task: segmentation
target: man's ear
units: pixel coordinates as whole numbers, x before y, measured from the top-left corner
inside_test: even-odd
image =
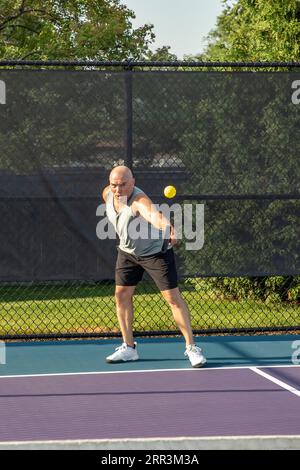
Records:
[[[102,197],[104,201],[105,203],[106,201],[107,194],[110,188],[110,186],[106,186],[108,187],[105,187],[102,193]]]

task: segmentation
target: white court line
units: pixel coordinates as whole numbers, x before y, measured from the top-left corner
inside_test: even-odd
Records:
[[[249,367],[249,369],[267,379],[283,388],[292,393],[300,397],[300,390],[298,390],[293,387],[282,381],[277,379],[269,374],[262,371],[256,367]]]
[[[300,435],[251,435],[247,436],[216,436],[174,437],[146,438],[100,439],[64,440],[40,441],[0,441],[0,450],[110,450],[108,451],[117,450],[152,450],[188,450],[192,451],[197,450],[293,450],[300,449]]]
[[[194,368],[190,367],[186,368],[160,369],[131,370],[121,371],[102,371],[80,372],[57,373],[41,374],[34,374],[12,375],[6,375],[0,376],[0,378],[18,378],[45,377],[68,376],[95,375],[123,374],[140,373],[166,372],[179,371],[190,371],[195,373],[204,372],[204,371],[208,372],[219,370],[232,370],[249,369],[253,370],[256,367],[247,365],[249,366],[236,366],[214,367]],[[258,367],[279,368],[291,368],[300,367],[299,365],[290,364],[284,365],[263,365]]]

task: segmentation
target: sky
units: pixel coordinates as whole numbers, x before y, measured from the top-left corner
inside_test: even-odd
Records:
[[[176,54],[178,59],[182,59],[184,55],[195,55],[202,52],[207,43],[206,38],[211,29],[215,28],[217,16],[222,12],[223,6],[222,0],[121,0],[122,3],[135,12],[136,18],[133,22],[133,27],[136,28],[146,23],[150,23],[154,25],[154,32],[157,38],[150,48],[154,50],[165,45],[171,46],[170,52]]]

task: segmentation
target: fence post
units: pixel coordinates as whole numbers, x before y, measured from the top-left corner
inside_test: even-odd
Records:
[[[131,61],[130,59],[125,67],[125,78],[126,100],[126,156],[125,165],[132,169],[133,164],[132,157],[132,144],[133,140],[132,136],[133,128],[133,114],[132,91],[132,68]]]
[[[4,341],[0,341],[0,366],[2,363],[2,365],[6,364],[6,346]]]

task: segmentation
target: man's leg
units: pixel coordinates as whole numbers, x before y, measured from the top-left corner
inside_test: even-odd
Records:
[[[114,363],[131,361],[135,361],[139,359],[133,338],[133,332],[132,328],[133,322],[133,306],[132,297],[136,286],[124,286],[116,285],[115,296],[117,314],[123,340],[123,344],[116,349],[114,353],[106,357],[106,361],[109,363]]]
[[[194,344],[194,340],[192,330],[191,328],[190,315],[188,308],[177,287],[169,290],[165,290],[161,291],[163,296],[170,306],[176,323],[183,335],[185,339],[186,343],[186,350],[185,354],[189,359],[192,366],[197,368],[202,366],[206,363],[206,359],[203,354],[201,348],[200,348]]]
[[[174,319],[177,325],[182,333],[184,337],[186,342],[186,347],[194,343],[194,341],[190,319],[190,314],[186,303],[182,297],[178,287],[169,290],[165,290],[161,291],[164,298],[168,303],[172,311]]]
[[[115,294],[117,316],[123,338],[123,342],[129,346],[134,347],[133,330],[133,301],[132,297],[136,286],[122,286],[116,285]]]

